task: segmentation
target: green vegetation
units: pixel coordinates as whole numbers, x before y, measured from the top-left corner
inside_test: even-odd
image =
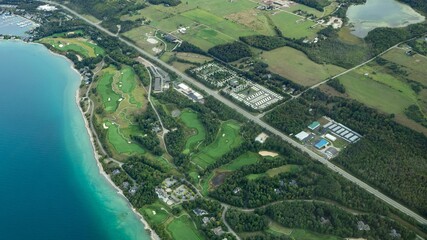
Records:
[[[251,152],[248,152],[240,156],[228,164],[221,167],[222,170],[234,171],[240,169],[241,167],[254,164],[260,161],[261,158],[259,154]]]
[[[222,156],[234,148],[239,146],[242,142],[242,139],[239,133],[240,126],[236,122],[232,121],[229,121],[222,123],[219,131],[214,142],[204,148],[197,154],[192,158],[192,161],[201,167],[204,168],[214,163]]]
[[[166,210],[164,206],[159,202],[155,202],[155,203],[148,205],[144,206],[144,208],[140,210],[141,213],[148,222],[152,225],[156,225],[164,223],[169,217],[170,215]]]
[[[114,75],[116,74],[115,69],[110,67],[103,70],[102,71],[99,78],[97,86],[97,92],[98,92],[100,96],[106,112],[114,112],[117,108],[118,106],[120,95],[115,92],[112,87]]]
[[[298,39],[307,37],[311,38],[315,36],[318,30],[320,30],[320,25],[315,28],[310,28],[317,24],[313,21],[305,19],[302,17],[294,15],[289,13],[283,12],[279,12],[279,13],[272,15],[271,18],[275,26],[277,26],[285,37],[290,38]]]
[[[232,42],[234,43],[225,44],[216,46],[210,49],[209,50],[208,52],[217,58],[221,60],[226,62],[230,62],[238,60],[242,58],[248,57],[252,57],[252,53],[250,49],[247,45],[245,45],[240,42]]]
[[[133,154],[137,153],[141,154],[145,153],[144,149],[141,148],[141,147],[134,143],[132,143],[130,138],[126,138],[120,131],[120,128],[115,124],[109,123],[111,122],[107,122],[104,124],[108,127],[107,136],[108,140],[116,151],[121,154],[125,153],[128,154]]]
[[[187,139],[185,146],[185,150],[183,152],[187,154],[192,150],[205,139],[206,133],[205,129],[203,125],[200,121],[197,116],[197,113],[188,110],[184,110],[181,114],[180,118],[186,126],[194,131],[191,136]]]
[[[173,220],[172,221],[172,222],[167,225],[167,229],[174,239],[182,239],[195,240],[199,240],[203,239],[194,227],[193,223],[192,222],[186,215],[180,217]]]
[[[318,64],[310,60],[304,53],[289,47],[283,47],[271,51],[265,52],[261,54],[262,59],[268,64],[268,69],[303,86],[309,86],[313,85],[339,73],[344,71],[345,69],[334,65],[326,64]]]
[[[82,57],[88,58],[89,57],[93,58],[101,55],[101,56],[105,54],[104,50],[98,46],[92,43],[90,43],[88,39],[80,38],[72,38],[52,37],[47,37],[49,38],[44,38],[39,41],[42,43],[47,44],[60,52],[64,52],[71,51],[78,54]]]

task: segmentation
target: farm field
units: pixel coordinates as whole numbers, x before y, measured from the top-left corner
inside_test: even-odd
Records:
[[[179,52],[177,53],[176,54],[177,58],[179,58],[190,62],[197,63],[202,63],[200,64],[207,62],[212,61],[212,58],[202,55],[193,53]]]
[[[194,112],[189,110],[186,110],[181,113],[180,120],[189,128],[193,130],[195,132],[187,139],[186,143],[184,152],[182,153],[188,154],[193,149],[201,142],[205,139],[206,133],[205,129],[203,125],[198,118],[198,114]]]
[[[414,56],[407,56],[405,49],[395,48],[383,55],[382,58],[395,63],[403,67],[407,70],[408,74],[408,78],[414,81],[417,81],[427,87],[427,57],[419,54],[415,54]]]
[[[288,12],[294,12],[300,10],[306,12],[306,13],[315,15],[317,17],[321,17],[323,14],[323,12],[317,11],[319,10],[307,6],[302,4],[298,4],[298,3],[293,5],[288,8],[286,8],[282,9]],[[335,9],[332,4],[329,6],[325,8],[329,11],[331,11],[331,9]],[[328,13],[329,12],[326,12],[326,16]],[[334,5],[336,5],[335,3]]]
[[[105,54],[104,50],[98,46],[92,43],[90,43],[88,39],[80,38],[53,38],[47,37],[49,38],[44,38],[39,41],[42,43],[48,44],[50,45],[57,50],[63,52],[68,51],[72,51],[86,58],[90,57],[94,57]]]
[[[177,218],[175,219],[167,225],[167,229],[174,239],[198,240],[202,240],[204,238],[197,231],[194,227],[194,225],[192,221],[185,215],[184,215]]]
[[[220,129],[216,138],[214,142],[204,148],[197,154],[192,158],[192,161],[199,166],[204,169],[208,166],[212,164],[222,156],[228,152],[232,149],[239,146],[241,144],[242,140],[241,136],[239,136],[239,130],[240,126],[236,122],[232,121],[227,121],[222,123]]]
[[[228,19],[232,21],[240,24],[252,29],[260,34],[265,35],[274,35],[275,33],[273,28],[274,27],[270,25],[267,13],[258,11],[254,9],[250,9],[248,10],[235,13],[225,16]]]
[[[290,13],[283,12],[279,12],[271,16],[272,21],[282,32],[284,36],[291,38],[299,39],[302,38],[307,38],[305,37],[311,38],[315,36],[317,32],[321,29],[319,25],[314,29],[309,28],[315,24],[313,21],[307,20],[299,16],[294,15]]]
[[[240,156],[228,164],[221,167],[220,169],[223,170],[234,171],[244,166],[251,165],[257,163],[261,158],[259,154],[251,152],[248,152]]]
[[[324,65],[313,62],[302,52],[289,47],[284,47],[269,51],[265,51],[261,54],[261,58],[269,65],[269,70],[297,83],[306,86],[311,86],[339,73],[345,71],[345,69],[334,65],[328,64]]]

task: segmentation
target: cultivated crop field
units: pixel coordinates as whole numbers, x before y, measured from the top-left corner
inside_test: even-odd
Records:
[[[233,121],[225,121],[221,126],[217,136],[214,142],[202,149],[192,160],[195,164],[199,165],[203,169],[212,164],[222,156],[228,152],[232,149],[239,146],[241,144],[242,140],[241,136],[239,136],[239,125]]]
[[[312,61],[302,52],[289,47],[284,47],[268,51],[264,51],[260,57],[269,65],[270,70],[286,78],[304,86],[311,86],[339,73],[345,71],[343,68],[329,64],[318,64]]]

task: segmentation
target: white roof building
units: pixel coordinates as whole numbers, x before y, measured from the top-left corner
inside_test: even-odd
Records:
[[[338,139],[336,137],[330,134],[326,134],[325,137],[330,140],[332,141],[336,141]]]
[[[259,134],[255,139],[255,141],[262,143],[264,143],[269,136],[263,132]]]
[[[304,131],[302,131],[294,136],[296,137],[296,138],[301,141],[308,137],[309,135],[310,134]]]

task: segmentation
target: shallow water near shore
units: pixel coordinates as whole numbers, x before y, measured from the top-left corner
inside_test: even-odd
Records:
[[[63,57],[54,55],[41,45],[24,43],[19,41],[0,41],[0,134],[0,161],[1,165],[0,184],[0,227],[1,239],[150,239],[142,224],[125,201],[99,172],[87,131],[81,114],[75,102],[75,95],[80,83],[80,76],[70,68],[71,64]]]
[[[399,2],[395,0],[367,0],[365,4],[359,5],[353,5],[348,8],[347,15],[350,23],[354,25],[352,33],[357,36],[363,38],[372,30],[379,27],[404,27],[408,25],[424,21],[425,17],[418,13],[408,5]]]

